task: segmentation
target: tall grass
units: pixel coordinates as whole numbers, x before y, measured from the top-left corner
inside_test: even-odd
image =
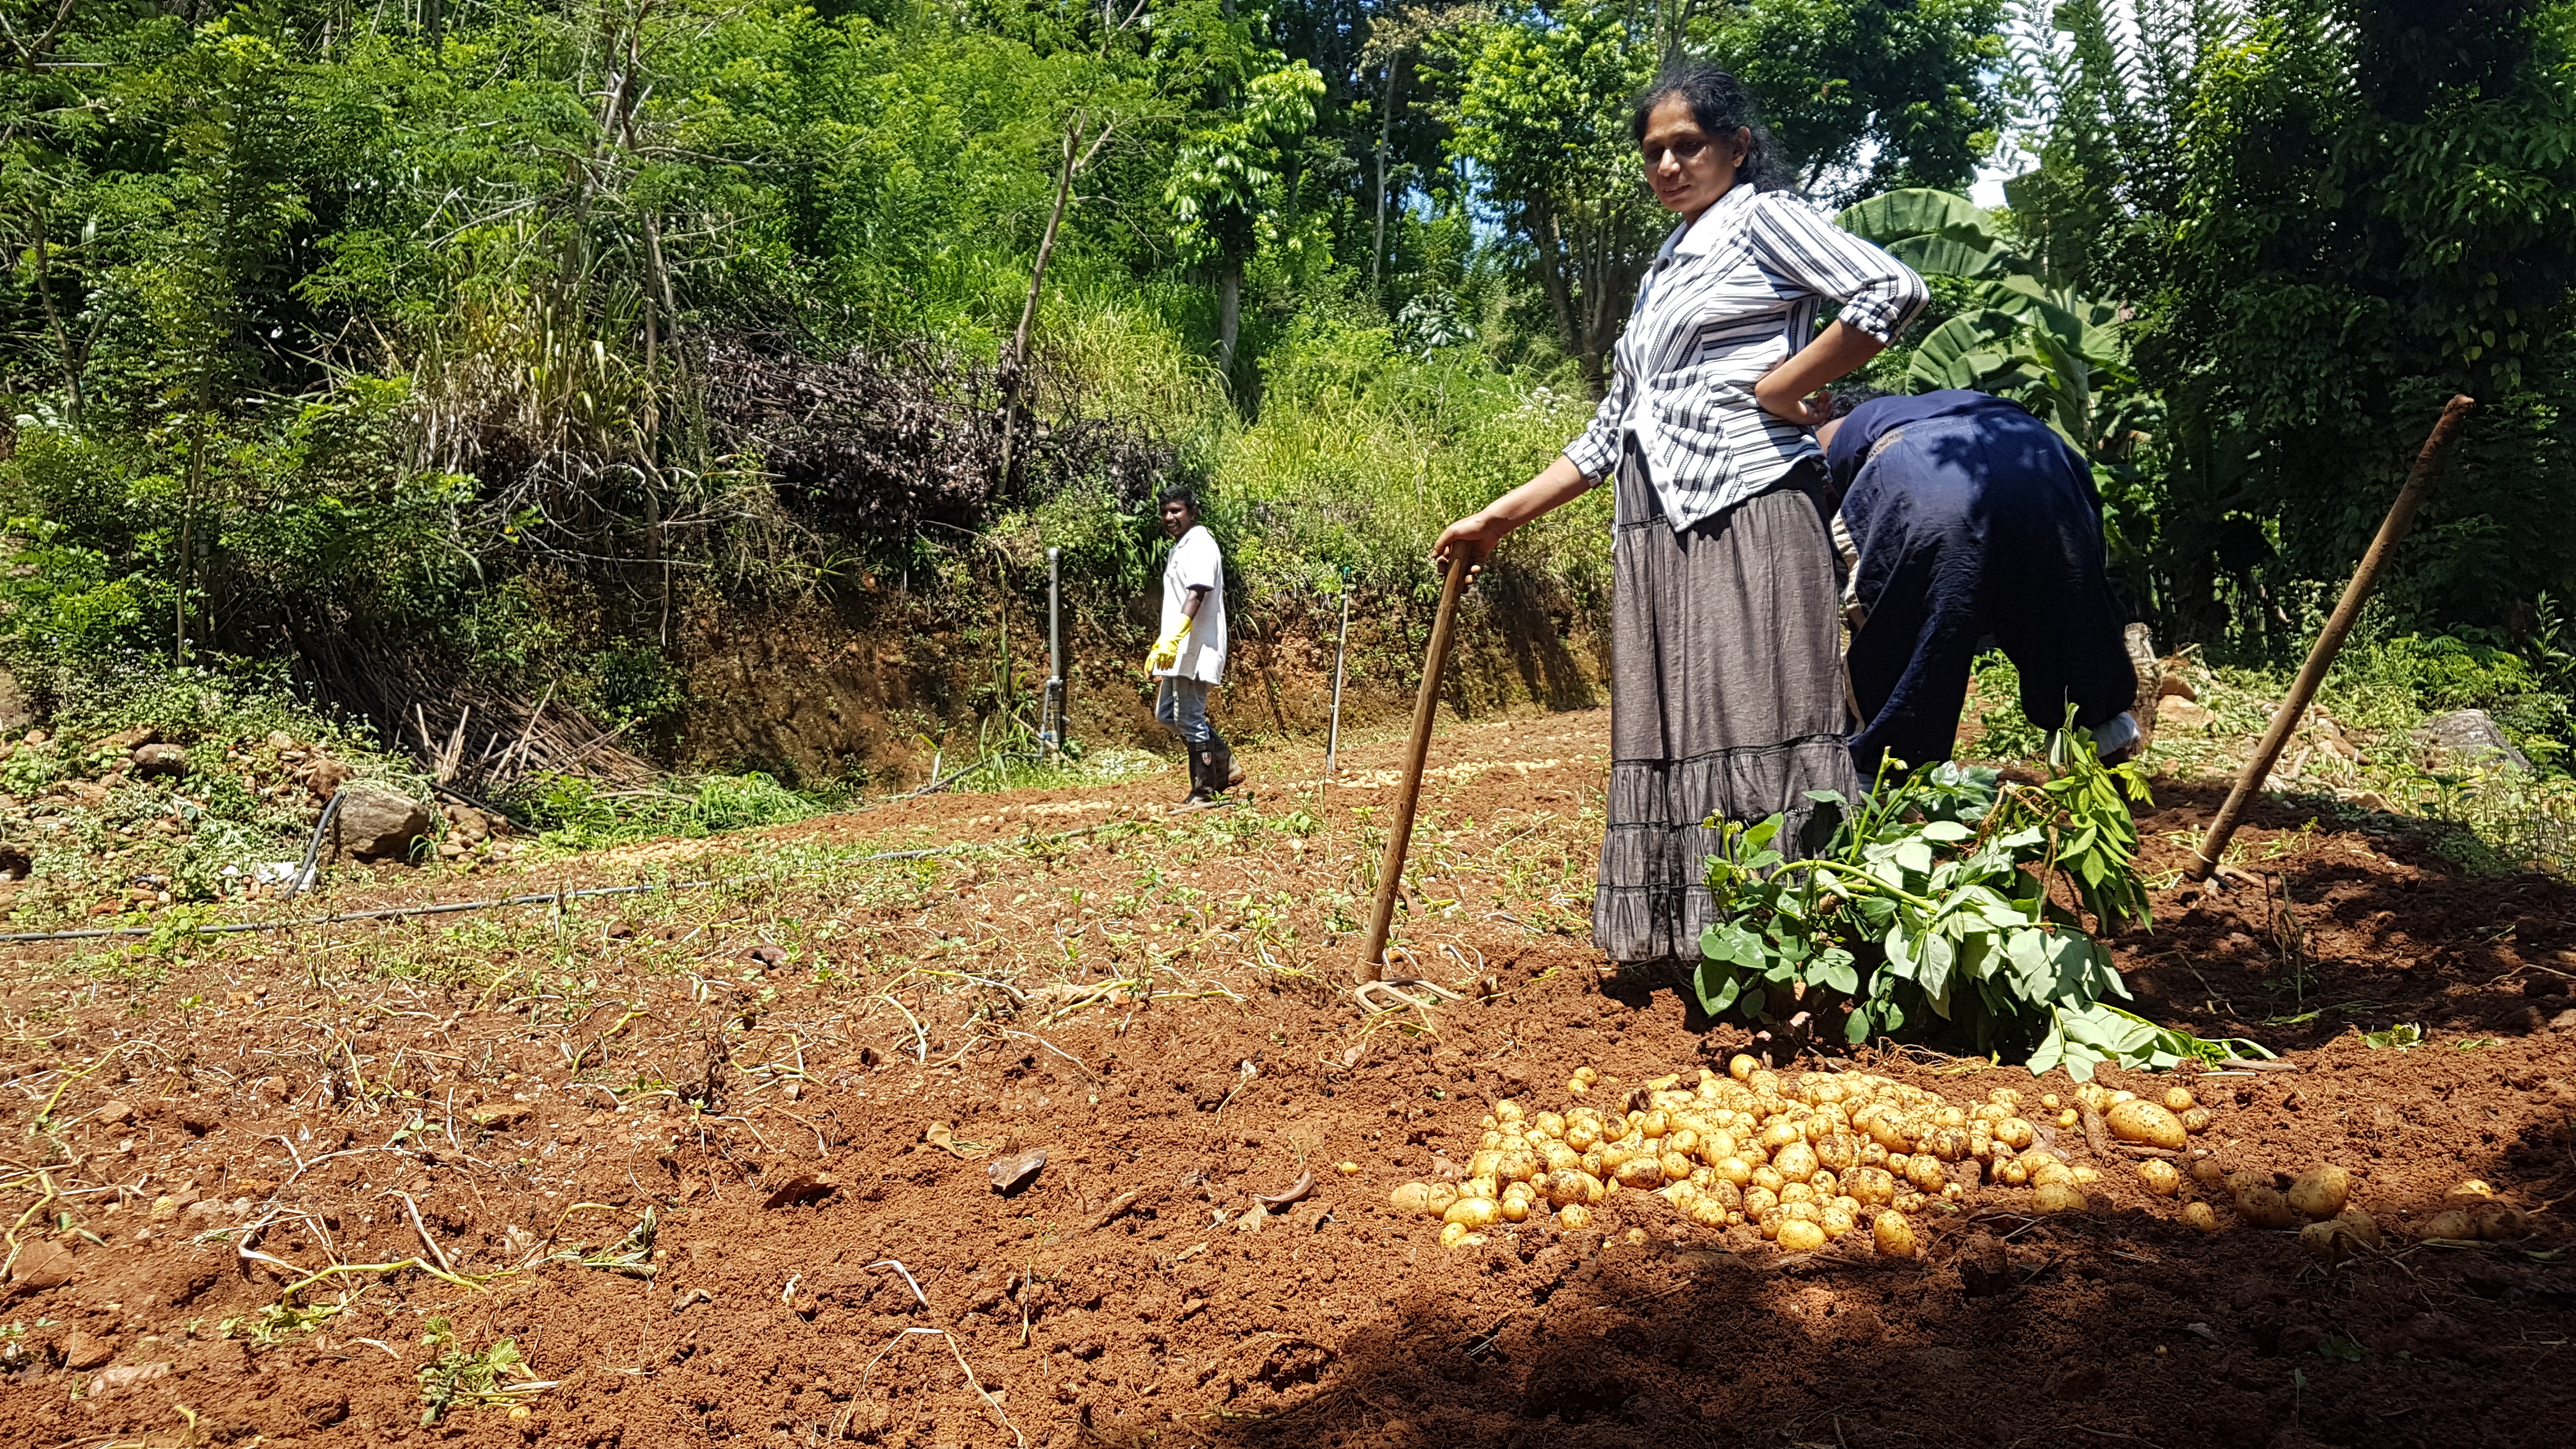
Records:
[[[1399,345],[1395,328],[1319,308],[1291,321],[1261,360],[1258,397],[1233,398],[1211,365],[1182,346],[1172,298],[1132,295],[1070,301],[1050,321],[1048,353],[1090,407],[1156,423],[1175,447],[1182,473],[1204,482],[1203,508],[1242,578],[1256,590],[1336,594],[1343,573],[1362,595],[1423,595],[1437,590],[1426,556],[1439,530],[1541,470],[1587,422],[1593,405],[1573,377],[1505,371],[1472,345],[1413,352]],[[1609,498],[1605,488],[1514,536],[1495,565],[1596,597],[1607,587]],[[1106,498],[1076,496],[1045,507],[1027,521],[1073,541],[1065,556],[1130,574],[1140,561],[1101,544],[1102,526],[1075,515],[1113,505]],[[1136,519],[1147,555],[1160,556],[1144,519]]]

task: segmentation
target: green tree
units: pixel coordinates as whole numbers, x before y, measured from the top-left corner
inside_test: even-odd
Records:
[[[2576,9],[2560,0],[2500,0],[2443,10],[2351,0],[2269,0],[2242,8],[2177,4],[2143,7],[2135,44],[2116,46],[2097,4],[2063,6],[2038,170],[2010,193],[2050,272],[2128,301],[2139,382],[2162,399],[2169,421],[2138,491],[2120,501],[2166,622],[2185,638],[2284,640],[2300,628],[2296,600],[2338,581],[2361,551],[2441,400],[2459,390],[2481,398],[2459,475],[2444,481],[2387,597],[2411,617],[2510,629],[2527,623],[2535,594],[2565,591],[2571,569],[2554,540],[2576,522],[2576,475],[2558,433],[2576,389],[2569,363],[2576,308]]]
[[[1606,363],[1645,257],[1661,232],[1660,213],[1643,187],[1626,114],[1630,99],[1651,79],[1657,55],[1629,30],[1631,10],[1601,0],[1577,0],[1545,10],[1526,9],[1449,37],[1442,52],[1458,78],[1452,155],[1474,171],[1476,187],[1501,213],[1554,320],[1560,344],[1597,395],[1606,388]]]
[[[1272,55],[1246,78],[1240,103],[1188,135],[1180,147],[1165,194],[1175,216],[1174,239],[1183,262],[1217,266],[1220,304],[1216,367],[1221,374],[1231,372],[1240,323],[1240,295],[1244,263],[1271,231],[1285,199],[1281,176],[1283,150],[1314,123],[1315,102],[1324,90],[1323,78],[1312,66]]]
[[[1597,391],[1642,263],[1669,225],[1640,182],[1629,126],[1632,100],[1660,70],[1691,56],[1711,59],[1734,70],[1761,102],[1783,156],[1807,187],[1852,172],[1832,189],[1858,195],[1890,185],[1962,186],[1990,145],[2002,116],[2002,95],[1985,74],[2002,56],[1999,0],[1760,0],[1722,11],[1679,0],[1646,9],[1587,0],[1512,7],[1441,42],[1438,50],[1455,84],[1453,155],[1479,194],[1499,210],[1555,322],[1560,343]]]
[[[2002,0],[1757,0],[1726,16],[1715,29],[1713,53],[1726,58],[1759,98],[1801,186],[1850,198],[1902,187],[1961,188],[1993,146],[2004,109],[1995,75],[2005,57]]]

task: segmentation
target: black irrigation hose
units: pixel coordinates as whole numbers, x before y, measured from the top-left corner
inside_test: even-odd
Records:
[[[262,932],[303,927],[475,911],[521,905],[557,903],[574,899],[654,893],[757,882],[775,877],[754,876],[722,881],[714,879],[587,888],[410,907],[392,907],[276,922],[242,922],[192,927],[187,934],[210,935]],[[0,934],[0,942],[20,943],[150,937],[161,927],[99,928],[59,932]],[[992,848],[989,844],[967,843],[905,851],[880,852],[798,874],[814,874],[841,866],[921,859]],[[1121,820],[1060,832],[1046,838],[1063,840],[1144,822]],[[1223,808],[1240,802],[1222,799],[1194,809]]]
[[[307,881],[312,879],[321,843],[326,832],[334,819],[348,788],[345,784],[336,788],[322,811],[309,841],[301,863],[292,879],[286,883],[285,895],[289,900],[301,893]]]

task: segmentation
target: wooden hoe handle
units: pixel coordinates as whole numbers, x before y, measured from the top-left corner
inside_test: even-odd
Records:
[[[2437,470],[2476,402],[2463,394],[2450,399],[2419,452],[2408,477],[2309,654],[2292,687],[2185,870],[2185,879],[2205,882],[2216,871],[2228,843],[2298,725],[2349,632],[2381,569],[2407,532]]]
[[[1363,983],[1380,979],[1396,896],[1409,847],[1446,656],[1451,643],[1456,606],[1471,570],[1463,558],[1454,558],[1448,566],[1428,648],[1407,750],[1396,813],[1383,854],[1368,941],[1355,975]]]

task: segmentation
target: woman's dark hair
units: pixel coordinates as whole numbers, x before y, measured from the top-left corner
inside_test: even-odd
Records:
[[[1736,180],[1760,190],[1793,189],[1791,179],[1777,158],[1775,145],[1760,117],[1759,106],[1733,74],[1711,65],[1694,64],[1667,70],[1637,98],[1632,115],[1632,140],[1642,144],[1653,110],[1666,99],[1678,96],[1687,102],[1700,128],[1715,140],[1730,137],[1740,130],[1749,130],[1752,138]]]

